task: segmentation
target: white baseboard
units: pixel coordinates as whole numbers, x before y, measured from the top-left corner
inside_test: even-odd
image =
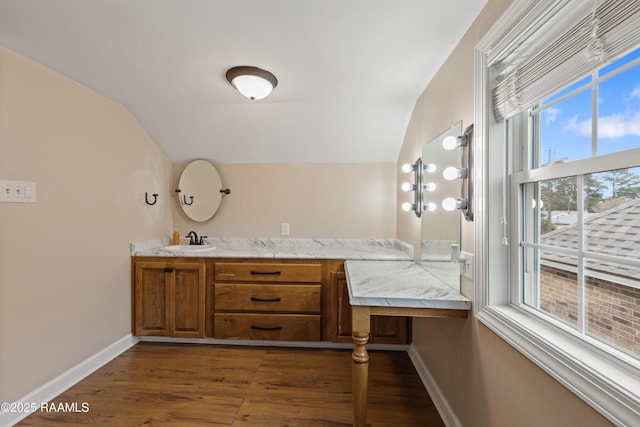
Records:
[[[412,362],[442,419],[444,423],[447,427],[463,427],[460,421],[444,396],[427,367],[418,353],[414,345],[410,345],[407,352]]]
[[[14,402],[18,408],[29,407],[33,404],[39,408],[41,403],[48,402],[98,369],[137,343],[140,338],[128,334],[97,353],[91,356],[65,372],[25,396]],[[0,415],[0,427],[9,427],[14,425],[24,418],[28,416],[31,412],[2,412]]]

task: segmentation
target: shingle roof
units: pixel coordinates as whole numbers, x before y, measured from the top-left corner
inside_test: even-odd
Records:
[[[640,259],[640,198],[594,215],[589,216],[585,221],[586,251],[628,258],[636,260]],[[564,248],[577,249],[577,229],[575,224],[557,229],[541,236],[541,243]],[[608,262],[587,260],[585,267],[589,269],[605,272],[609,274],[630,277],[640,280],[640,267],[628,266]],[[576,266],[578,257],[563,254],[543,252],[540,258],[559,263]]]

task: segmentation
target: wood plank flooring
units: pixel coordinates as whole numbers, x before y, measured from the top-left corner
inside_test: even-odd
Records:
[[[351,372],[351,359],[349,350],[306,349],[153,343],[138,344],[56,398],[54,404],[76,403],[80,411],[71,413],[37,412],[24,419],[18,426],[155,426],[164,425],[189,427],[201,426],[267,427],[286,426],[319,427],[352,425]],[[443,423],[405,352],[371,351],[370,367],[368,425],[376,427],[443,427]],[[88,412],[81,412],[83,401],[88,404]]]

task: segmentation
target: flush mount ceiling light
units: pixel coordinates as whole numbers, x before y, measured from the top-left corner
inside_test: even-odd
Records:
[[[273,89],[277,86],[278,81],[274,75],[268,71],[252,66],[239,66],[229,69],[226,73],[226,78],[232,86],[238,90],[244,96],[252,100],[257,100],[262,99],[269,95]]]

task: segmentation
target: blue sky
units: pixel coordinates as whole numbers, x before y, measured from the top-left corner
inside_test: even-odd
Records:
[[[610,79],[600,83],[598,97],[598,154],[605,154],[640,147],[640,64]],[[587,89],[543,111],[541,122],[542,143],[540,157],[541,164],[565,158],[569,161],[591,157],[591,128],[592,116],[591,107],[592,89]],[[604,76],[611,71],[640,57],[640,48],[602,69],[598,75]],[[544,105],[564,94],[589,82],[591,78],[587,77],[542,103]]]

